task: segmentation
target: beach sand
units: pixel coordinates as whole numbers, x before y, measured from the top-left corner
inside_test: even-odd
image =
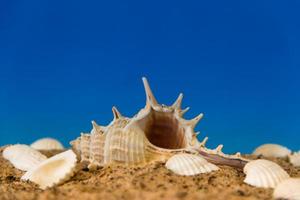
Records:
[[[153,163],[142,167],[108,166],[89,173],[88,169],[83,169],[76,173],[72,179],[62,184],[49,189],[43,190],[39,189],[37,185],[29,182],[24,182],[19,179],[25,173],[16,169],[6,160],[2,156],[3,146],[0,150],[1,154],[0,159],[0,199],[18,199],[22,200],[33,199],[53,199],[57,200],[64,199],[103,199],[107,200],[114,199],[123,199],[125,200],[138,199],[146,200],[151,199],[155,200],[160,199],[242,199],[252,200],[257,199],[272,199],[272,189],[268,189],[256,188],[243,183],[245,176],[242,171],[230,167],[220,166],[220,170],[212,173],[193,176],[179,176],[166,169],[163,163]],[[284,159],[272,159],[279,164],[293,177],[300,177],[300,168],[295,168]],[[58,152],[43,152],[50,156]]]

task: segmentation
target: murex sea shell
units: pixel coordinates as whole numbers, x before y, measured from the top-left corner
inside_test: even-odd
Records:
[[[72,177],[75,171],[77,159],[76,156],[72,150],[68,150],[68,151],[63,152],[52,157],[44,161],[34,168],[28,171],[23,175],[21,179],[25,181],[29,180],[37,184],[38,184],[41,189],[46,189],[47,187],[51,187],[55,185],[63,182],[67,180]]]
[[[261,155],[267,157],[275,157],[282,158],[286,157],[291,154],[291,150],[281,145],[275,144],[265,144],[258,147],[254,150],[253,155]]]
[[[3,157],[11,162],[15,168],[19,169],[23,171],[27,171],[34,168],[42,162],[47,159],[47,157],[36,150],[27,145],[19,144],[15,144],[17,145],[12,145],[5,148],[3,152]]]
[[[62,144],[57,140],[52,138],[44,138],[37,140],[30,145],[33,148],[39,150],[63,150],[64,148]]]
[[[274,199],[278,199],[295,200],[300,200],[300,178],[290,178],[281,182],[275,189],[273,195]]]
[[[168,160],[166,164],[166,168],[179,175],[185,175],[187,176],[194,175],[202,173],[207,173],[218,170],[219,168],[215,165],[208,162],[203,158],[198,155],[189,154],[183,153],[179,154],[177,154],[173,156]]]
[[[253,186],[267,188],[275,188],[277,184],[278,184],[285,179],[289,178],[289,176],[285,170],[283,169],[277,164],[271,161],[266,160],[262,159],[257,159],[259,160],[255,160],[251,161],[245,165],[244,170],[245,175],[246,173],[246,177],[244,181],[246,183]]]
[[[193,130],[203,116],[202,113],[193,119],[189,120],[184,119],[183,116],[188,109],[182,109],[181,106],[183,96],[181,93],[176,101],[170,106],[158,104],[145,77],[143,81],[146,94],[146,106],[138,112],[133,118],[124,117],[114,106],[112,109],[114,118],[110,124],[106,126],[101,126],[92,121],[93,128],[90,133],[82,133],[80,137],[70,142],[73,150],[77,155],[79,159],[91,169],[108,164],[116,164],[121,163],[129,165],[135,164],[143,164],[154,161],[167,161],[172,155],[183,152],[191,152],[195,154],[200,154],[211,162],[222,164],[223,162],[235,165],[243,166],[245,163],[239,154],[233,155],[227,155],[222,152],[222,145],[219,145],[214,151],[205,147],[206,138],[203,142],[199,142],[196,137],[197,133]]]

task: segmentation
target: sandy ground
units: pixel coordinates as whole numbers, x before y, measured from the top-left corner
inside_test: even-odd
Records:
[[[272,199],[272,189],[262,189],[249,186],[243,183],[244,175],[242,171],[230,167],[220,166],[221,170],[207,174],[202,174],[188,177],[176,175],[165,168],[163,163],[148,164],[150,166],[142,167],[108,166],[90,173],[87,169],[80,170],[71,180],[53,188],[42,191],[33,183],[20,181],[20,178],[24,172],[17,170],[7,161],[2,156],[3,146],[0,150],[1,154],[0,159],[0,199],[18,199],[22,200],[31,199],[53,199],[57,200],[64,199],[103,199],[107,200],[114,199],[123,199],[127,200],[132,199],[151,199],[155,200],[160,199],[248,199]],[[300,168],[295,168],[283,159],[276,159],[275,161],[281,165],[292,177],[300,177]],[[49,156],[53,155],[58,152],[44,152]]]

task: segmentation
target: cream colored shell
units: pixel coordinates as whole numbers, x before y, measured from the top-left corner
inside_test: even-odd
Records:
[[[107,165],[114,163],[123,163],[127,165],[135,164],[145,164],[145,162],[150,162],[159,161],[166,162],[172,155],[183,152],[198,153],[204,156],[212,162],[219,164],[223,163],[229,165],[242,167],[247,161],[241,158],[240,154],[232,155],[227,155],[222,152],[223,145],[219,145],[216,149],[212,150],[205,147],[205,143],[197,143],[196,134],[194,129],[197,124],[203,117],[202,113],[192,119],[188,120],[182,117],[188,109],[181,109],[183,94],[180,94],[174,103],[168,106],[163,104],[159,104],[154,96],[146,78],[143,79],[146,96],[146,105],[132,118],[123,117],[119,111],[114,106],[112,109],[114,117],[113,121],[108,126],[100,126],[93,122],[93,128],[90,134],[85,134],[76,139],[71,142],[72,148],[84,164],[87,164],[89,169],[93,169],[98,166]]]
[[[3,157],[11,162],[14,167],[23,171],[27,171],[35,167],[45,160],[47,159],[47,157],[36,150],[27,145],[17,144],[16,145],[12,145],[5,148],[3,152]]]
[[[35,149],[40,150],[63,150],[64,148],[62,144],[57,140],[52,138],[43,138],[41,139],[40,139],[32,143],[30,146]]]
[[[105,132],[102,130],[104,129],[99,126],[93,121],[92,124],[93,124],[93,128],[90,135],[90,148],[89,163],[88,168],[92,170],[95,169],[97,169],[97,167],[102,166],[104,162],[104,149],[105,139],[106,137],[103,132]]]
[[[275,188],[277,184],[278,184],[285,179],[289,178],[289,176],[285,170],[283,169],[277,164],[271,161],[266,160],[262,159],[257,159],[259,160],[255,160],[251,161],[245,165],[244,170],[245,175],[246,173],[246,177],[244,181],[246,183],[253,186],[267,188]]]
[[[177,154],[173,156],[168,160],[166,164],[166,168],[179,175],[184,175],[188,176],[195,175],[202,173],[207,173],[218,170],[219,168],[215,165],[208,162],[203,158],[197,155],[190,154],[184,153],[180,153],[182,154]]]
[[[300,167],[300,151],[298,152],[296,152],[290,155],[289,154],[289,159],[290,163],[294,164],[293,165],[293,166],[298,167]]]
[[[47,187],[51,187],[55,185],[63,182],[68,180],[74,174],[77,160],[76,156],[72,150],[69,150],[62,153],[56,155],[46,160],[33,169],[27,172],[23,175],[21,179],[24,180],[28,180],[38,184],[41,189],[46,189]]]
[[[267,157],[272,157],[281,158],[286,157],[292,152],[289,149],[283,146],[276,144],[265,144],[258,147],[254,150],[253,155],[261,155]]]
[[[281,182],[275,189],[273,195],[274,199],[278,199],[295,200],[300,200],[300,178],[290,178]]]
[[[146,162],[146,153],[145,140],[144,134],[141,130],[137,128],[133,129],[124,129],[116,128],[108,132],[106,136],[104,150],[104,164],[113,163],[124,163],[128,165],[133,164],[142,163]]]

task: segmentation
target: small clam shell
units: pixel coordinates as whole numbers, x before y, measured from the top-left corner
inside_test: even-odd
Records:
[[[4,149],[3,153],[3,157],[11,162],[15,168],[19,169],[23,171],[27,171],[34,168],[42,162],[47,159],[47,157],[36,150],[27,145],[17,144],[15,145],[9,146]]]
[[[41,139],[40,139],[32,143],[30,146],[35,149],[40,150],[63,150],[64,148],[62,144],[57,140],[52,138],[43,138]]]
[[[29,180],[39,185],[41,189],[46,189],[47,187],[51,187],[55,185],[63,182],[68,180],[74,174],[77,160],[76,155],[72,150],[69,150],[62,153],[56,155],[46,160],[33,169],[27,172],[23,175],[21,179],[24,180]]]
[[[273,195],[274,199],[278,199],[295,200],[300,200],[300,178],[290,178],[281,182],[275,189]]]
[[[217,166],[208,162],[203,158],[197,155],[182,153],[181,154],[177,154],[173,156],[168,160],[166,164],[166,168],[170,170],[179,175],[184,175],[189,176],[198,174],[203,173],[208,173],[219,169]]]
[[[277,164],[271,161],[266,160],[262,159],[257,159],[259,160],[255,160],[251,161],[245,165],[244,170],[245,175],[246,173],[246,177],[244,181],[246,183],[253,186],[267,188],[275,188],[277,184],[278,184],[285,179],[289,178],[289,176],[285,170],[283,169]]]
[[[258,147],[254,150],[253,155],[261,155],[267,157],[272,157],[281,158],[286,157],[292,152],[289,149],[283,146],[276,144],[265,144]]]
[[[300,167],[300,151],[298,152],[296,152],[290,155],[289,154],[289,159],[290,163],[294,164],[293,165],[293,166],[298,167]]]

